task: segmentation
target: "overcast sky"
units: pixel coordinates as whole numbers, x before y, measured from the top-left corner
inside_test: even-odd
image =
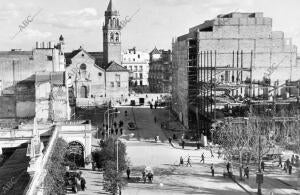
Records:
[[[236,11],[259,12],[264,12],[264,16],[273,18],[273,30],[285,31],[285,36],[293,38],[294,45],[300,46],[300,0],[113,0],[114,7],[118,9],[122,19],[135,13],[138,12],[122,31],[122,49],[125,50],[134,46],[143,51],[150,51],[156,46],[163,49],[171,49],[172,38],[187,33],[189,28],[210,19],[214,19],[217,15]],[[34,47],[36,41],[57,41],[60,34],[64,36],[66,44],[66,51],[77,49],[82,46],[88,51],[102,51],[102,25],[104,17],[104,12],[107,7],[109,0],[0,0],[0,50],[5,51],[15,48],[19,48],[23,50],[29,50]],[[14,38],[11,38],[19,31],[21,23],[30,15],[32,16],[40,10],[40,12],[27,27]]]

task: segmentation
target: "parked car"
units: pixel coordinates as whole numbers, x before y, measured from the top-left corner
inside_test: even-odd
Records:
[[[66,173],[65,178],[65,184],[67,188],[70,187],[72,191],[72,192],[76,193],[81,189],[80,184],[80,178],[79,180],[80,176],[79,173],[78,173],[75,171],[70,171]]]
[[[136,128],[136,124],[133,122],[128,122],[128,130],[135,130]]]

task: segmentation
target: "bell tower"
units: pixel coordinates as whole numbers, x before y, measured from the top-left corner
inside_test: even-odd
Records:
[[[105,12],[105,21],[103,27],[103,45],[104,61],[104,65],[107,66],[111,61],[115,61],[116,63],[121,64],[121,28],[119,18],[119,13],[118,11],[114,9],[113,5],[112,0],[110,0],[109,4],[106,11]]]

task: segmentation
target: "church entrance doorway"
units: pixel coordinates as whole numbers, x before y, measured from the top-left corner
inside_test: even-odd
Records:
[[[73,141],[69,143],[68,150],[68,157],[67,155],[68,160],[75,163],[77,167],[84,167],[84,148],[82,144],[78,142],[74,141]]]

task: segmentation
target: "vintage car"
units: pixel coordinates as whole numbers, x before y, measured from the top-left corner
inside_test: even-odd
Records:
[[[133,122],[128,122],[128,128],[127,126],[128,130],[135,130],[136,128],[136,124]]]
[[[65,184],[67,189],[70,188],[71,188],[72,192],[76,193],[81,189],[80,182],[80,174],[78,172],[74,171],[68,171],[67,173],[66,171],[65,180]]]

